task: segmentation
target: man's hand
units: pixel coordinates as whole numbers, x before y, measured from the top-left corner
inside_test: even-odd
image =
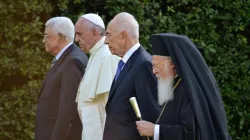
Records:
[[[155,124],[152,123],[147,121],[136,121],[137,128],[141,136],[154,136],[154,130]]]

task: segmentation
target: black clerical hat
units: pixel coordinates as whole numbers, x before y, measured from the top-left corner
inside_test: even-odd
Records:
[[[152,35],[151,39],[151,43],[154,47],[152,48],[152,52],[154,55],[169,56],[169,51],[166,49],[168,48],[167,45],[169,44],[165,44],[163,40],[164,39],[156,35]]]

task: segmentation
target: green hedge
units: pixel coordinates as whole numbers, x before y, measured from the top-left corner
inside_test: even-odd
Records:
[[[39,92],[40,84],[48,67],[49,55],[45,54],[42,42],[43,33],[42,28],[44,23],[40,21],[42,17],[52,10],[52,8],[48,2],[42,2],[38,0],[24,0],[20,1],[14,0],[6,0],[0,2],[0,42],[0,140],[29,140],[34,139],[34,122],[37,96]]]
[[[229,132],[234,140],[246,140],[250,139],[250,48],[250,2],[245,0],[213,0],[209,1],[201,0],[162,0],[161,2],[152,0],[78,0],[71,1],[65,0],[56,1],[54,0],[50,2],[34,0],[31,2],[27,0],[18,1],[10,0],[4,2],[0,2],[0,26],[0,43],[0,109],[0,140],[28,140],[34,139],[34,123],[36,103],[36,99],[39,92],[40,84],[52,58],[49,54],[45,54],[43,46],[41,42],[44,23],[50,17],[62,15],[70,17],[75,22],[80,14],[89,12],[98,13],[102,16],[106,23],[116,14],[123,11],[126,11],[132,14],[138,19],[140,26],[140,42],[148,51],[152,51],[149,42],[149,38],[152,33],[171,32],[188,35],[198,47],[203,49],[203,55],[206,61],[214,73],[221,91],[227,112]]]

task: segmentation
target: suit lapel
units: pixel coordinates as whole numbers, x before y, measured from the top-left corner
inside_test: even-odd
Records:
[[[113,79],[113,81],[109,95],[109,98],[107,104],[108,106],[108,104],[114,95],[117,88],[125,76],[128,71],[129,71],[132,66],[134,61],[138,55],[138,54],[142,49],[140,46],[132,55],[128,60],[125,65],[120,74],[116,82],[115,83]]]
[[[74,44],[73,44],[67,48],[60,57],[59,60],[57,60],[55,64],[51,67],[46,76],[43,82],[42,87],[39,94],[38,98],[39,98],[44,87],[48,79],[56,70],[66,57],[73,49],[74,48]]]
[[[113,86],[110,93],[112,94],[110,95],[112,95],[122,80],[131,67],[132,65],[131,61],[128,61],[125,65],[120,74],[116,82],[114,82]]]
[[[114,76],[111,86],[110,91],[110,93],[114,85],[115,81],[115,77]]]

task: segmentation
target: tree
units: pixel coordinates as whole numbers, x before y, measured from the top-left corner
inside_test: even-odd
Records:
[[[35,0],[31,1],[27,0],[18,1],[14,0],[0,1],[0,32],[1,30],[0,39],[0,67],[1,65],[0,73],[0,95],[1,93],[0,102],[0,138],[5,140],[10,139],[20,140],[23,139],[34,139],[33,130],[34,132],[34,121],[37,96],[39,92],[40,83],[49,65],[48,56],[44,52],[43,44],[42,43],[43,33],[42,29],[43,25],[41,18],[45,18],[48,13],[53,9],[48,2]]]

